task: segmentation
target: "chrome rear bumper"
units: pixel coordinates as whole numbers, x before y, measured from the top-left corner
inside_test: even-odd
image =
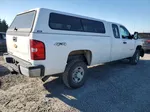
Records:
[[[43,65],[34,66],[30,63],[23,60],[17,57],[11,55],[7,53],[5,53],[3,54],[4,60],[7,64],[8,65],[8,69],[17,71],[18,72],[23,75],[25,75],[31,77],[42,77],[44,76],[45,68]]]

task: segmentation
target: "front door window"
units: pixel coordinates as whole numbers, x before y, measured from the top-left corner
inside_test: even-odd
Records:
[[[129,31],[124,27],[122,26],[120,26],[120,32],[123,39],[129,39],[130,35]]]

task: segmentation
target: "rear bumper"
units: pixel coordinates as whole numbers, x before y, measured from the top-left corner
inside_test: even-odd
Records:
[[[31,77],[40,77],[44,76],[45,68],[43,65],[34,66],[27,62],[11,55],[7,53],[5,53],[3,54],[4,60],[7,64],[9,69],[12,70],[14,70],[18,72],[23,75],[25,75]]]

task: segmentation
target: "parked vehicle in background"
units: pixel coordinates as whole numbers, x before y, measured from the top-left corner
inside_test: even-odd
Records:
[[[4,32],[0,32],[0,52],[6,52],[7,51],[6,42],[6,34]]]
[[[40,8],[40,9],[31,10],[17,15],[7,32],[7,41],[8,53],[4,53],[4,58],[7,64],[14,70],[19,72],[24,75],[32,77],[43,77],[56,74],[63,73],[62,78],[66,86],[72,88],[77,88],[83,85],[86,80],[87,76],[87,66],[91,66],[102,63],[109,62],[126,58],[130,60],[130,63],[136,65],[140,58],[140,56],[144,57],[144,52],[142,46],[142,42],[138,38],[138,34],[136,31],[134,35],[131,35],[127,29],[122,25],[117,23],[109,22],[102,20],[63,12],[52,10]]]
[[[144,41],[143,48],[145,51],[149,51],[150,49],[150,37],[149,39],[145,39]]]
[[[140,37],[143,41],[143,49],[146,51],[150,50],[150,33],[139,33]]]

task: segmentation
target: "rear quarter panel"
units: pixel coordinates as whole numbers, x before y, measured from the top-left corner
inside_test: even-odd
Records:
[[[58,73],[63,72],[66,66],[69,53],[76,50],[90,50],[92,53],[92,60],[91,65],[102,63],[110,61],[110,37],[91,36],[84,36],[70,35],[64,34],[66,35],[60,34],[34,34],[35,39],[38,40],[42,41],[45,45],[46,49],[46,59],[42,61],[33,61],[34,65],[38,65],[40,64],[44,65],[46,69],[45,74],[46,75],[54,74]],[[55,44],[60,42],[62,42],[66,43],[66,45],[62,45],[58,46]]]

